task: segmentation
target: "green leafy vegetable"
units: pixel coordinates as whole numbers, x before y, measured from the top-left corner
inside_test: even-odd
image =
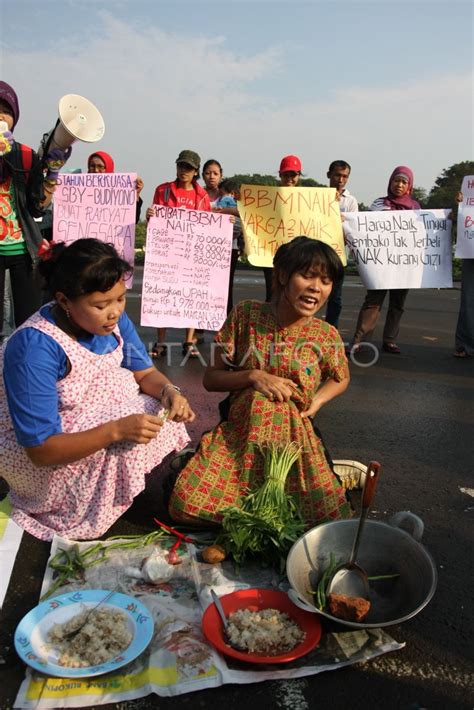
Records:
[[[227,554],[232,556],[238,566],[250,555],[261,555],[266,562],[282,571],[284,567],[286,556],[291,546],[304,531],[304,522],[295,501],[285,490],[286,479],[293,465],[301,454],[301,447],[294,442],[283,447],[273,444],[261,449],[264,459],[264,481],[260,488],[248,494],[240,507],[231,507],[223,510],[222,531],[215,542],[225,548]]]
[[[328,565],[321,576],[317,586],[316,591],[310,591],[316,597],[315,602],[315,606],[322,611],[325,611],[326,605],[327,588],[330,580],[339,564],[334,553],[331,551]]]
[[[81,551],[77,544],[68,549],[60,548],[48,564],[56,574],[52,585],[42,597],[40,601],[49,597],[60,587],[74,579],[83,579],[85,570],[104,561],[112,550],[120,549],[124,550],[141,548],[154,543],[165,537],[170,537],[163,529],[145,535],[115,536],[108,538],[106,542],[111,544],[105,544],[98,542],[87,547]]]

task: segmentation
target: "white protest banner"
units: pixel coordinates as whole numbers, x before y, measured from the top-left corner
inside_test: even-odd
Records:
[[[452,261],[451,234],[452,222],[447,217],[450,210],[413,210],[345,213],[343,226],[345,237],[365,286],[370,289],[434,288],[452,287]]]
[[[240,198],[238,202],[238,208],[245,240],[245,252],[250,263],[255,266],[272,267],[274,254],[279,246],[301,235],[320,240],[330,245],[336,252],[345,266],[346,262],[340,211],[335,188],[317,187],[280,187],[243,184],[240,189]]]
[[[69,243],[81,238],[95,238],[107,243],[113,244],[120,256],[133,265],[134,258],[136,207],[136,173],[73,174],[60,173],[54,195],[53,224],[53,241]]]
[[[462,185],[461,189],[463,196],[463,201],[459,206],[457,224],[457,241],[456,245],[455,256],[459,258],[470,259],[474,258],[474,176],[465,176]]]
[[[155,215],[148,221],[143,280],[141,310],[141,325],[160,327],[193,327],[208,330],[218,330],[225,320],[228,294],[233,225],[228,215],[154,205]]]

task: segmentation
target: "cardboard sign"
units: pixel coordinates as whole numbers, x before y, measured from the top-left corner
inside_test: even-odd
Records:
[[[351,252],[365,286],[370,289],[434,288],[452,287],[452,261],[451,234],[452,222],[447,217],[450,210],[413,210],[345,213],[344,233]]]
[[[471,259],[474,258],[474,176],[465,176],[462,185],[461,189],[463,196],[463,200],[458,209],[457,228],[457,241],[456,245],[455,256],[459,258]]]
[[[323,241],[331,246],[336,252],[345,266],[346,262],[340,211],[335,188],[285,187],[278,187],[255,185],[241,185],[238,207],[245,241],[245,252],[251,264],[257,266],[272,267],[274,255],[279,246],[290,241],[297,236],[305,236]]]
[[[53,241],[70,243],[81,238],[95,238],[113,245],[121,257],[133,265],[134,259],[136,207],[136,174],[107,173],[99,174],[79,174],[59,174],[54,198],[53,221]]]
[[[184,328],[193,327],[208,330],[218,330],[225,320],[228,294],[233,225],[228,215],[154,205],[155,215],[148,222],[142,292],[141,325],[146,326]]]

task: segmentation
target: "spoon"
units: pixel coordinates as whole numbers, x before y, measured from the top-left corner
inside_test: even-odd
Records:
[[[246,652],[248,650],[243,647],[231,641],[229,631],[228,621],[223,608],[220,600],[216,593],[211,588],[210,592],[214,603],[221,619],[222,620],[224,635],[226,639],[226,643],[237,650]]]
[[[362,498],[361,511],[354,541],[350,557],[348,562],[339,566],[334,572],[328,584],[326,594],[340,594],[349,597],[357,597],[369,600],[369,585],[368,576],[364,569],[356,563],[356,559],[361,535],[368,512],[372,502],[377,484],[380,468],[380,463],[373,461],[368,465]]]
[[[106,596],[101,599],[95,606],[89,609],[83,622],[77,627],[68,633],[64,634],[63,639],[69,641],[76,637],[89,621],[91,617],[99,607],[110,599],[114,595],[118,588],[118,583],[112,590],[108,592]]]

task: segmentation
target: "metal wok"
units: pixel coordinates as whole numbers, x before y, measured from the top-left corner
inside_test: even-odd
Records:
[[[330,620],[355,628],[366,628],[383,627],[402,623],[419,613],[428,603],[433,596],[437,585],[437,571],[432,557],[420,543],[424,528],[422,520],[408,511],[395,514],[388,524],[367,519],[358,554],[358,560],[369,576],[399,574],[395,578],[370,582],[370,593],[371,609],[362,622],[345,621],[315,607],[311,590],[315,590],[320,576],[329,563],[329,556],[332,551],[338,559],[348,559],[355,534],[357,520],[336,521],[320,525],[308,531],[293,545],[288,555],[286,566],[287,576],[291,586],[289,596],[296,605],[308,611],[319,613]],[[412,534],[397,526],[407,523],[412,529]]]

